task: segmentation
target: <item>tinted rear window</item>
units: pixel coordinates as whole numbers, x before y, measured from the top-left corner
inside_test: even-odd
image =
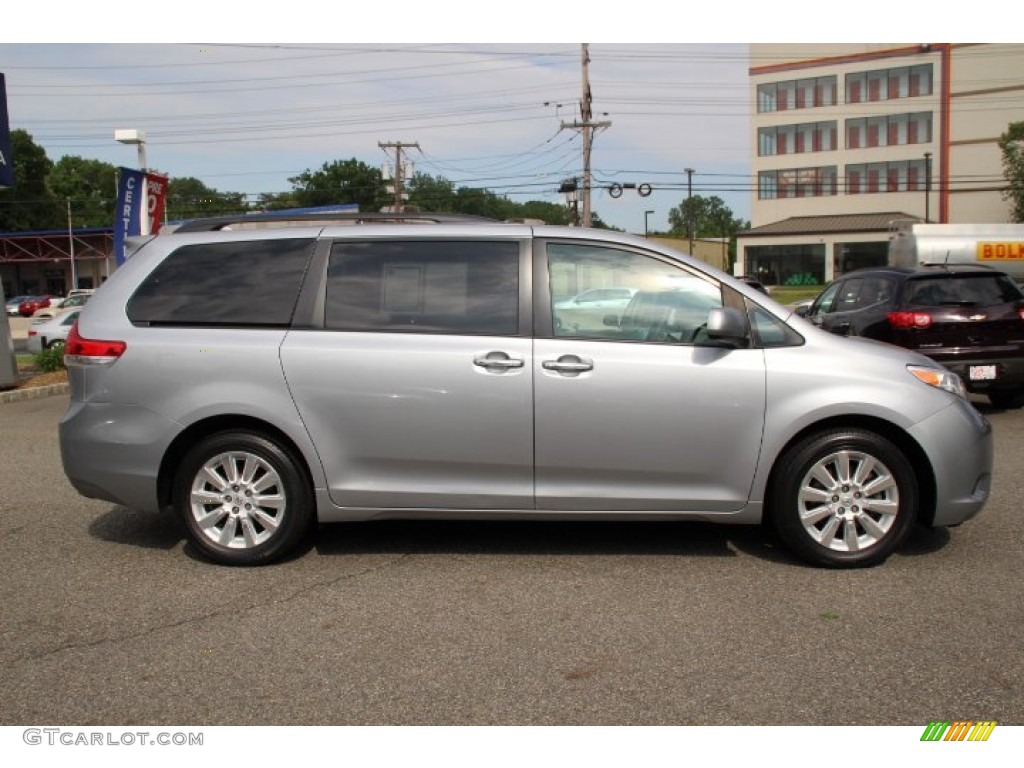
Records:
[[[1000,274],[990,275],[970,275],[919,277],[908,280],[904,289],[903,304],[910,306],[976,306],[981,307],[998,305],[1021,300],[1022,296],[1021,292],[1009,277]]]
[[[131,322],[174,325],[284,326],[290,323],[300,288],[315,242],[311,239],[270,239],[235,242],[188,245],[175,250],[148,276],[128,303],[127,312]]]

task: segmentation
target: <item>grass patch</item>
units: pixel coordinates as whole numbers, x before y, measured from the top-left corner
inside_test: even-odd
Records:
[[[803,300],[816,298],[820,294],[825,286],[773,286],[770,293],[771,297],[779,303],[784,305]]]

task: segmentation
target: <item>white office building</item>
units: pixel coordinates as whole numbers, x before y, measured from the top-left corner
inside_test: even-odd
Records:
[[[1002,195],[1006,185],[997,141],[1011,123],[1024,120],[1024,44],[937,44],[752,44],[750,77],[752,166],[755,179],[750,230],[739,236],[737,270],[773,284],[821,283],[854,268],[884,264],[892,222],[909,219],[942,223],[1007,223],[1011,208]]]

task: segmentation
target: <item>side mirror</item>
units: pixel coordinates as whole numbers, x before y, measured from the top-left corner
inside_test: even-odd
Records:
[[[603,317],[603,325],[610,327],[619,327],[620,323],[620,319],[618,315],[610,314]]]
[[[740,346],[747,338],[747,323],[744,314],[731,306],[711,309],[708,315],[706,333],[711,340],[725,343],[729,345]]]
[[[796,314],[801,317],[805,317],[808,315],[811,305],[803,305],[796,308],[795,313]]]

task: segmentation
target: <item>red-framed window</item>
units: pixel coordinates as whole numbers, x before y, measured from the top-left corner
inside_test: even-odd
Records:
[[[895,192],[899,190],[899,168],[889,168],[887,172],[887,192]]]
[[[922,189],[919,179],[918,169],[912,165],[907,168],[907,189],[910,191],[918,191]]]
[[[857,125],[849,125],[847,129],[847,143],[849,149],[858,149],[861,145],[860,127]]]
[[[866,147],[879,147],[879,126],[876,124],[868,124],[866,132]]]

